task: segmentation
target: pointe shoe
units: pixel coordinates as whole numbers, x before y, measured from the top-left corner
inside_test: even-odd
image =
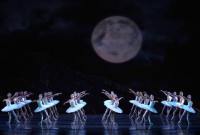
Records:
[[[10,124],[10,121],[7,121],[9,122],[5,122],[8,124]]]

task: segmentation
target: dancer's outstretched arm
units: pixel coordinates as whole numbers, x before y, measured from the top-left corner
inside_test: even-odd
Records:
[[[129,88],[129,92],[134,94],[136,96],[137,95],[136,92]]]
[[[70,100],[67,101],[63,103],[64,106],[67,102],[68,104]]]
[[[159,90],[166,95],[167,97],[167,91]]]

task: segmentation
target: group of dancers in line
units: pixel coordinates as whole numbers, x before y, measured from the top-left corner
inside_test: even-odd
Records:
[[[189,114],[192,113],[196,113],[194,109],[192,107],[193,103],[191,99],[191,95],[188,95],[187,98],[184,96],[182,91],[181,90],[178,96],[175,91],[172,93],[168,91],[159,90],[166,95],[167,99],[160,102],[164,105],[164,106],[160,115],[161,116],[163,115],[165,108],[166,110],[166,118],[168,118],[171,111],[172,110],[173,110],[173,114],[171,120],[174,120],[175,115],[178,109],[179,113],[179,119],[178,124],[180,124],[185,113],[187,113],[187,120],[188,124],[191,124],[189,118]],[[136,122],[137,122],[140,124],[145,121],[146,121],[145,117],[148,112],[148,118],[149,124],[153,124],[151,121],[150,117],[151,113],[158,113],[156,109],[154,108],[154,104],[159,101],[154,101],[154,96],[152,95],[149,96],[146,92],[140,92],[138,91],[136,92],[131,89],[129,89],[131,94],[132,92],[135,96],[135,100],[130,100],[129,102],[133,104],[130,112],[129,117],[132,118],[135,114],[136,118]],[[187,105],[184,104],[185,100],[187,101]],[[141,116],[141,112],[144,110],[142,117]],[[138,120],[141,118],[141,121]]]
[[[58,113],[56,106],[59,102],[58,100],[53,100],[53,97],[61,94],[63,93],[58,93],[54,94],[51,92],[45,92],[43,95],[39,93],[38,100],[33,100],[33,101],[26,98],[33,94],[33,93],[25,91],[17,92],[16,92],[12,97],[11,93],[8,93],[6,99],[4,99],[2,100],[6,102],[6,106],[0,111],[4,112],[8,112],[9,118],[8,122],[6,123],[11,123],[11,119],[12,119],[11,115],[13,114],[17,123],[20,123],[19,119],[22,119],[22,117],[26,120],[33,115],[33,114],[29,105],[29,103],[33,102],[37,102],[38,106],[34,111],[36,113],[40,112],[41,116],[41,123],[44,121],[51,123],[52,120],[57,120],[59,114]],[[46,117],[44,120],[43,113],[47,114],[46,115]],[[10,103],[13,102],[13,104]],[[16,111],[17,113],[14,112]]]
[[[58,120],[57,119],[59,115],[56,106],[60,102],[57,100],[55,100],[52,98],[59,95],[63,93],[58,93],[54,94],[51,92],[46,92],[42,95],[40,93],[37,100],[29,100],[26,98],[33,94],[33,93],[25,91],[23,92],[16,92],[13,97],[10,92],[7,94],[7,98],[2,101],[6,101],[6,107],[2,108],[2,112],[8,112],[9,118],[7,123],[11,123],[11,113],[14,116],[17,123],[20,123],[19,118],[23,117],[26,121],[28,116],[29,117],[33,115],[29,103],[33,102],[37,102],[38,106],[34,111],[36,113],[40,112],[41,118],[40,124],[44,121],[50,123],[54,120]],[[176,92],[171,93],[168,91],[159,90],[166,95],[167,99],[161,102],[164,106],[161,113],[161,117],[163,114],[166,108],[167,112],[166,118],[168,118],[172,109],[173,111],[173,115],[171,119],[172,121],[178,109],[179,113],[179,119],[178,123],[180,123],[186,112],[187,114],[187,118],[188,124],[190,124],[189,117],[189,113],[195,113],[195,111],[192,107],[193,103],[191,99],[191,95],[188,95],[187,98],[183,96],[182,90],[177,96]],[[147,121],[145,118],[148,113],[148,118],[149,124],[153,124],[150,118],[151,113],[158,113],[154,106],[157,101],[154,100],[154,95],[151,94],[150,96],[145,92],[136,91],[136,92],[129,88],[130,93],[135,94],[135,100],[128,101],[132,104],[132,107],[129,116],[131,118],[135,117],[136,122],[140,124]],[[65,111],[68,113],[73,113],[74,117],[72,124],[76,124],[80,123],[81,124],[85,123],[87,116],[86,118],[85,112],[83,108],[87,103],[80,99],[89,94],[84,91],[78,92],[74,91],[70,96],[70,99],[63,103],[64,106],[67,102],[71,106]],[[104,105],[106,109],[105,113],[103,114],[102,121],[103,124],[109,124],[116,125],[115,118],[116,113],[123,113],[123,110],[119,106],[119,101],[124,97],[118,97],[114,91],[109,92],[103,89],[102,88],[102,93],[110,99],[104,101]],[[187,105],[184,104],[185,100],[187,101]],[[13,100],[14,104],[10,104]],[[15,112],[16,109],[17,115]],[[45,120],[44,117],[44,113],[45,115]],[[182,110],[184,110],[183,112],[182,114]]]
[[[33,94],[33,93],[25,91],[24,91],[20,92],[16,92],[12,97],[11,93],[8,93],[6,99],[2,100],[6,102],[6,106],[0,111],[4,112],[8,112],[9,118],[8,122],[6,123],[11,123],[11,115],[13,114],[17,123],[20,123],[19,119],[22,117],[27,121],[28,117],[32,116],[33,114],[29,105],[29,103],[33,102],[37,102],[38,107],[33,111],[36,113],[40,113],[41,117],[41,119],[40,123],[46,122],[51,123],[57,119],[59,115],[56,106],[59,102],[59,100],[55,100],[52,98],[59,95],[63,93],[58,93],[54,94],[51,92],[44,92],[44,94],[39,94],[38,99],[36,100],[29,100],[26,98]],[[83,108],[87,103],[80,99],[81,98],[89,94],[90,93],[86,93],[86,91],[78,92],[74,91],[71,95],[71,99],[67,100],[69,101],[64,102],[64,105],[69,102],[70,106],[66,111],[68,113],[73,113],[74,115],[74,120],[72,124],[83,123],[85,122],[87,117],[86,118],[85,112]],[[44,117],[44,113],[45,115],[45,120]],[[10,103],[13,102],[13,104]],[[16,111],[17,113],[14,112]]]

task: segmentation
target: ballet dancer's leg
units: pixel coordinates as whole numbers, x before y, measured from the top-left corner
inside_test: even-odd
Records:
[[[169,115],[171,111],[172,107],[168,107],[167,112],[166,118],[168,118]]]
[[[80,123],[83,124],[83,122],[81,118],[81,114],[79,109],[77,112]]]
[[[58,117],[59,116],[56,105],[53,107],[55,111],[55,113]]]
[[[172,121],[174,119],[176,112],[178,108],[179,107],[176,107],[173,112],[173,115],[171,119]]]
[[[131,119],[134,115],[135,113],[137,118],[137,112],[138,108],[137,110],[138,107],[136,105],[133,113],[131,117]]]
[[[149,112],[148,117],[149,124],[153,125],[152,124],[154,123],[152,123],[150,118],[151,114],[150,110]]]
[[[44,111],[46,115],[46,117],[49,123],[52,123],[48,114],[47,110],[45,109]]]
[[[21,114],[26,121],[27,119],[24,112],[23,111],[21,107],[20,110]]]
[[[28,103],[27,105],[28,109],[30,113],[30,115],[34,115],[33,114],[29,105]]]
[[[12,113],[15,118],[17,123],[20,123],[17,116],[14,111],[13,109],[12,112]]]
[[[189,114],[191,113],[187,112],[187,120],[188,124],[192,124],[191,123],[189,119]]]
[[[103,113],[102,121],[104,124],[106,115],[107,114],[109,109],[107,108],[104,114]]]
[[[130,118],[132,115],[132,113],[134,108],[134,104],[133,104],[130,111],[129,116]]]
[[[27,114],[27,117],[30,117],[27,111],[26,105],[24,106],[23,107],[25,115],[26,116]]]
[[[8,112],[9,119],[8,122],[5,123],[10,123],[11,121],[11,112]]]
[[[141,124],[145,119],[146,113],[147,115],[148,110],[145,110],[144,114],[143,115],[142,119],[139,124]]]
[[[104,124],[106,124],[107,123],[110,116],[112,112],[113,111],[109,110],[109,114],[108,114]]]
[[[43,111],[40,112],[41,118],[40,124],[42,124],[43,120]]]
[[[180,120],[182,110],[183,109],[179,108],[179,118]]]
[[[160,115],[161,116],[162,116],[166,107],[165,104]]]
[[[186,112],[186,110],[184,110],[183,114],[181,116],[179,122],[178,120],[178,124],[182,122],[181,121],[183,117]]]

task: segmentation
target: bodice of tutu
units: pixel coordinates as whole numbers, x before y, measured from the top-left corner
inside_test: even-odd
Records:
[[[141,103],[142,103],[143,99],[142,97],[139,97],[138,102]]]
[[[117,108],[119,104],[119,101],[117,100],[115,100],[114,105],[115,108]]]
[[[149,107],[151,107],[151,109],[154,105],[155,104],[154,101],[150,101]]]
[[[171,102],[172,98],[172,97],[168,95],[167,97],[167,101],[170,102]]]
[[[80,98],[77,98],[77,102],[79,105],[80,101]]]
[[[38,106],[38,107],[42,107],[43,106],[42,101],[43,100],[40,100],[37,102]]]
[[[72,98],[69,102],[71,107],[75,107],[75,100],[73,99]]]
[[[53,97],[50,97],[50,102],[54,101],[53,100]]]
[[[183,104],[184,104],[185,99],[182,97],[180,99],[180,103]]]
[[[144,102],[145,106],[146,105],[149,103],[149,99],[145,99]]]
[[[18,96],[17,98],[16,96],[13,100],[15,104],[18,104],[19,102]]]
[[[6,101],[6,105],[9,106],[11,105],[11,100],[7,99]]]
[[[174,96],[173,98],[173,102],[177,102],[178,100],[177,96]]]
[[[190,108],[192,107],[193,103],[192,101],[188,101],[188,103],[187,107]]]
[[[47,98],[45,97],[43,100],[44,104],[47,105],[49,103]]]
[[[111,105],[114,105],[114,102],[116,101],[112,100],[111,101]]]
[[[138,101],[139,99],[139,97],[137,95],[135,98],[135,101]]]

